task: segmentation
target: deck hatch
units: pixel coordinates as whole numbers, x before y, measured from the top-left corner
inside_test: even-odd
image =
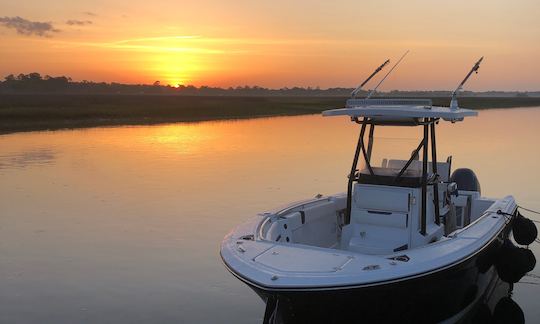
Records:
[[[285,246],[275,246],[256,257],[254,261],[268,267],[285,272],[300,272],[315,273],[334,272],[338,271],[348,263],[352,259],[347,255],[337,253]]]

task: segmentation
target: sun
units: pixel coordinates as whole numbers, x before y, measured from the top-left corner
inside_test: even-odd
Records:
[[[169,86],[175,88],[179,88],[181,87],[189,84],[189,80],[187,78],[177,77],[167,77],[165,76],[164,78]]]
[[[187,54],[176,54],[164,53],[164,54],[152,56],[149,60],[151,62],[148,66],[149,73],[151,73],[156,80],[161,80],[163,84],[167,84],[172,87],[177,88],[195,81],[196,77],[203,69],[200,62],[195,58]]]
[[[165,81],[163,82],[174,88],[179,88],[184,85],[184,86],[189,84],[190,80],[190,78],[185,74],[165,71],[165,72],[160,73],[161,75],[161,79]]]

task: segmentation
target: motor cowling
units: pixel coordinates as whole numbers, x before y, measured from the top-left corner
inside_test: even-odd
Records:
[[[481,189],[480,184],[476,175],[471,169],[465,168],[457,168],[451,175],[449,181],[457,184],[458,190],[469,191],[475,191],[481,194]]]
[[[518,212],[517,213],[513,220],[512,229],[514,239],[518,244],[523,245],[528,245],[535,241],[538,235],[538,231],[536,226],[533,221],[523,216]]]

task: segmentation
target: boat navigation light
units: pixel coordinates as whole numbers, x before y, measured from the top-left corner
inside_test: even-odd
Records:
[[[464,85],[468,79],[469,79],[473,72],[479,73],[478,72],[478,70],[482,61],[484,57],[481,57],[475,64],[463,80],[454,91],[452,94],[452,96],[450,104],[450,108],[453,109],[459,109],[458,103],[457,100],[457,94],[458,94],[460,90],[462,90]]]
[[[379,72],[391,61],[388,58],[384,63],[379,66],[374,72],[351,93],[351,99],[354,99],[359,91],[361,90],[364,85],[368,82]]]

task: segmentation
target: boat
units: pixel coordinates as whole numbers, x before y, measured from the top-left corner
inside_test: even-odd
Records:
[[[502,271],[510,278],[523,276],[532,265],[519,269],[500,261],[501,250],[513,252],[522,248],[508,246],[514,220],[519,216],[515,199],[511,195],[501,198],[482,197],[479,180],[473,170],[465,168],[452,170],[452,156],[439,161],[436,142],[436,128],[443,122],[457,123],[477,115],[476,111],[458,107],[455,95],[473,72],[478,70],[480,59],[454,93],[450,107],[433,106],[431,99],[361,99],[354,96],[347,100],[345,108],[326,110],[322,116],[346,116],[359,127],[359,136],[347,182],[347,192],[313,198],[289,204],[281,208],[260,213],[227,234],[221,244],[220,252],[224,265],[233,275],[253,289],[267,303],[263,323],[333,323],[362,321],[432,323],[452,319],[456,321],[483,296]],[[384,133],[384,129],[391,129],[394,135],[406,130],[419,136],[412,147],[399,141],[390,146],[378,144],[375,131]]]

